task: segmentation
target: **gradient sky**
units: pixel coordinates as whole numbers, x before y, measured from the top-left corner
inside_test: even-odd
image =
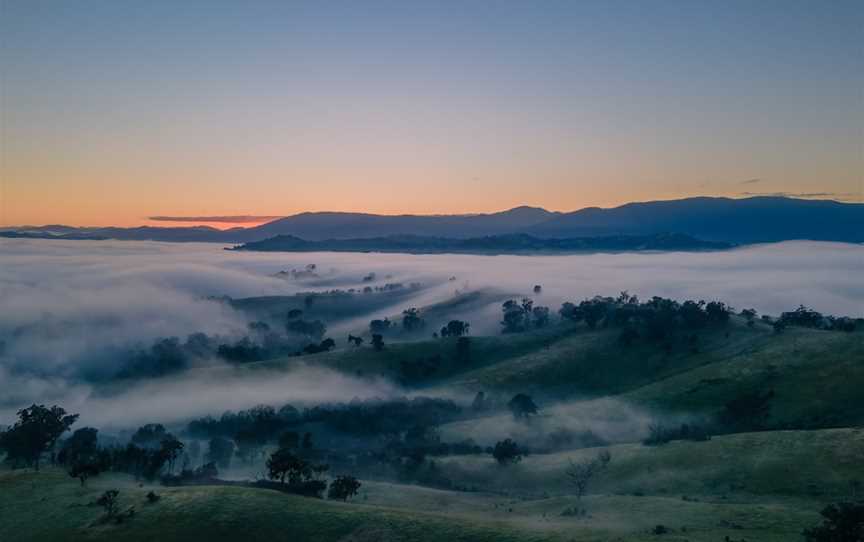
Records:
[[[697,195],[800,194],[861,202],[864,155],[864,1],[496,1],[277,1],[72,1],[0,0],[2,102],[0,106],[0,224],[130,225],[148,223],[148,216],[283,215],[309,210],[337,210],[388,213],[450,213],[495,211],[526,203],[558,210]]]

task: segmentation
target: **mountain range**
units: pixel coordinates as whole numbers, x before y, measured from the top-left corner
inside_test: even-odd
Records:
[[[307,212],[285,217],[254,227],[223,230],[201,226],[189,227],[79,228],[55,225],[32,227],[4,228],[0,236],[142,240],[187,242],[250,243],[282,235],[309,241],[380,238],[394,236],[419,236],[453,239],[464,239],[515,234],[525,234],[538,239],[557,239],[618,236],[651,236],[659,234],[675,233],[706,241],[741,244],[800,239],[864,243],[864,204],[776,197],[754,197],[739,199],[708,197],[696,197],[676,200],[631,203],[608,209],[593,207],[571,212],[555,212],[535,207],[522,206],[496,213],[463,215],[385,215],[337,212]]]

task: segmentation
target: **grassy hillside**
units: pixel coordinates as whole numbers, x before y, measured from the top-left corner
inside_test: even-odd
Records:
[[[325,353],[195,371],[246,373],[287,370],[299,363],[319,366],[362,377],[386,378],[420,394],[471,394],[482,390],[494,399],[507,399],[519,391],[535,396],[542,412],[529,422],[518,422],[502,410],[465,411],[465,417],[438,428],[445,443],[471,438],[486,446],[508,436],[537,451],[559,428],[578,434],[589,432],[610,442],[611,465],[591,482],[587,496],[578,500],[564,473],[570,464],[595,457],[600,447],[528,455],[519,463],[502,467],[488,454],[431,457],[441,478],[472,491],[457,492],[366,479],[359,495],[349,504],[296,497],[264,489],[218,486],[173,488],[137,485],[128,475],[108,474],[92,480],[86,489],[61,471],[0,471],[0,540],[77,540],[262,540],[358,542],[387,541],[657,541],[652,531],[658,524],[667,529],[664,540],[699,542],[800,540],[801,530],[817,523],[822,506],[849,497],[853,481],[864,479],[864,413],[864,335],[790,327],[778,335],[764,322],[751,326],[734,316],[728,326],[702,329],[695,342],[679,334],[670,350],[641,340],[627,347],[619,342],[619,331],[565,323],[517,334],[471,337],[469,355],[460,354],[455,339],[406,341],[390,338],[382,352],[369,347],[341,347]],[[675,441],[653,448],[637,443],[656,419],[669,423],[710,417],[740,393],[773,389],[769,427],[821,428],[817,430],[780,430],[715,436],[706,442]],[[120,525],[98,523],[102,510],[90,504],[107,488],[120,488],[122,510],[135,506],[135,517]],[[453,304],[430,309],[431,316],[445,318]],[[148,504],[144,496],[152,489],[163,496],[158,503]],[[487,300],[464,296],[462,310]],[[561,515],[575,508],[584,508],[588,515]]]
[[[612,540],[626,542],[666,540],[700,542],[721,542],[727,535],[733,540],[751,540],[785,542],[801,540],[801,531],[817,522],[820,503],[805,499],[759,499],[743,502],[736,500],[700,500],[688,497],[687,501],[676,495],[663,496],[610,494],[589,495],[580,501],[572,496],[555,496],[528,498],[484,493],[456,493],[425,488],[372,483],[368,490],[368,502],[385,503],[389,506],[412,508],[443,513],[456,517],[476,520],[482,518],[505,522],[554,539],[560,537],[568,541],[599,541]],[[587,516],[578,518],[562,515],[562,511],[575,507],[588,509]],[[659,537],[651,533],[658,524],[670,529],[669,534]]]
[[[490,362],[481,355],[476,367],[466,368],[447,382],[447,389],[509,393],[525,392],[550,400],[614,396],[656,412],[708,415],[716,413],[728,401],[740,393],[771,389],[775,391],[770,421],[771,425],[799,427],[839,427],[864,423],[864,403],[859,396],[864,383],[864,334],[795,328],[776,334],[765,324],[748,327],[735,317],[728,327],[700,332],[697,351],[679,342],[669,354],[654,344],[639,343],[626,347],[618,343],[616,330],[578,330],[545,337],[539,348],[523,353],[503,347],[513,336],[488,338],[500,342],[499,349],[507,352],[496,362]],[[528,342],[527,336],[517,340]]]
[[[592,457],[597,449],[533,456],[509,467],[500,467],[488,457],[456,457],[439,460],[439,468],[449,475],[487,490],[469,493],[367,481],[354,501],[346,504],[296,497],[269,490],[234,487],[198,487],[172,488],[136,485],[129,476],[112,474],[92,479],[86,489],[59,470],[0,472],[0,540],[44,541],[63,540],[305,540],[351,542],[370,541],[594,541],[615,539],[624,542],[657,540],[651,531],[658,524],[670,530],[663,540],[716,542],[728,536],[733,540],[798,541],[801,530],[818,522],[818,511],[825,503],[848,495],[848,481],[862,474],[860,458],[864,452],[864,430],[825,430],[809,432],[764,432],[718,437],[706,442],[675,442],[656,448],[633,445],[611,446],[612,460],[607,471],[598,476],[581,502],[573,496],[562,475],[569,461]],[[101,508],[86,505],[107,488],[121,489],[121,511],[135,506],[136,516],[121,525],[100,525]],[[563,516],[561,511],[578,506],[588,510],[586,517]],[[147,504],[145,496],[152,488],[163,497],[157,504]]]
[[[589,330],[582,326],[563,323],[525,333],[472,337],[468,359],[460,358],[454,338],[407,342],[388,342],[380,353],[369,346],[340,348],[326,353],[272,360],[244,365],[240,370],[282,369],[299,363],[321,366],[362,377],[384,377],[424,393],[471,394],[479,391],[505,398],[522,391],[548,402],[615,396],[653,412],[713,415],[730,399],[743,392],[773,389],[771,425],[801,428],[837,427],[864,424],[864,401],[860,401],[860,390],[864,385],[864,334],[791,327],[779,335],[763,322],[749,328],[741,318],[733,317],[729,326],[699,331],[695,348],[680,336],[669,353],[656,344],[640,341],[628,347],[618,343],[619,330],[610,329]]]
[[[731,397],[745,391],[773,389],[776,395],[772,401],[771,423],[776,425],[791,424],[801,427],[815,427],[857,425],[864,423],[864,402],[860,393],[864,383],[864,334],[825,331],[803,328],[789,328],[783,334],[770,336],[751,348],[742,348],[737,354],[719,362],[704,365],[657,381],[626,393],[622,397],[637,403],[669,411],[690,412],[709,412],[715,410]]]
[[[744,500],[759,496],[794,497],[834,500],[849,496],[850,481],[864,476],[864,429],[828,429],[811,431],[770,431],[717,436],[705,442],[675,441],[659,446],[644,446],[640,444],[625,444],[606,447],[612,453],[612,463],[592,487],[593,492],[623,494],[639,493],[658,496],[702,496],[713,500],[726,498]],[[563,475],[571,459],[576,462],[593,457],[599,450],[591,448],[548,454],[526,456],[520,463],[502,468],[488,455],[441,458],[439,465],[448,476],[481,490],[546,494],[563,494],[573,492]]]
[[[422,340],[410,342],[390,342],[385,337],[385,348],[381,351],[376,351],[370,346],[340,348],[330,352],[300,357],[291,357],[244,365],[247,370],[280,368],[302,363],[334,369],[357,376],[383,376],[414,387],[430,386],[446,381],[471,369],[493,365],[512,358],[529,355],[572,335],[573,326],[561,325],[529,333],[500,336],[471,337],[470,360],[464,361],[459,359],[456,348],[456,340],[451,338]],[[435,365],[435,371],[425,375],[419,375],[406,371],[406,366],[420,364],[428,361]]]
[[[0,473],[0,540],[27,542],[48,541],[153,541],[209,540],[214,541],[279,541],[302,540],[354,542],[379,541],[539,541],[559,538],[529,533],[500,522],[476,520],[469,523],[462,519],[376,506],[346,504],[286,495],[276,491],[235,487],[205,487],[173,488],[138,486],[129,477],[116,475],[95,479],[84,489],[58,469],[46,469],[39,473],[21,471]],[[121,511],[134,506],[136,516],[121,524],[98,524],[102,509],[89,505],[107,488],[119,488]],[[156,504],[147,503],[145,496],[152,488],[163,497]]]

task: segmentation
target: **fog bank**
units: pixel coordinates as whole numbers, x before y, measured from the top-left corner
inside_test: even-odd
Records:
[[[224,251],[220,245],[141,242],[1,239],[0,244],[0,404],[0,422],[8,420],[8,409],[36,401],[63,401],[98,422],[108,422],[121,412],[140,420],[176,418],[210,412],[209,408],[239,408],[262,402],[290,402],[294,396],[310,401],[368,397],[393,391],[384,383],[373,384],[310,369],[276,378],[237,378],[234,373],[223,373],[219,380],[159,379],[146,382],[115,398],[96,397],[83,375],[121,365],[124,348],[171,336],[183,337],[196,332],[232,337],[244,334],[249,320],[226,304],[208,300],[206,296],[269,296],[396,283],[422,282],[424,287],[393,298],[393,305],[379,305],[339,321],[327,321],[328,331],[342,346],[346,330],[362,331],[370,319],[397,315],[405,307],[427,305],[451,299],[456,291],[469,291],[487,287],[534,297],[536,304],[551,306],[553,314],[563,300],[577,300],[598,294],[614,295],[625,289],[644,298],[656,295],[678,299],[722,300],[737,309],[754,308],[761,313],[776,314],[803,304],[826,314],[861,316],[864,312],[864,246],[815,242],[789,242],[717,252],[683,253],[637,253],[530,256],[425,255],[346,253],[261,253]],[[497,301],[446,316],[468,319],[474,335],[499,332],[500,306]],[[276,278],[278,271],[304,268],[307,264],[317,264],[315,277]],[[530,294],[535,283],[543,286],[540,295]]]

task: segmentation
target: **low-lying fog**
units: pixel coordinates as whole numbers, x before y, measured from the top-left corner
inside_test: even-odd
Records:
[[[577,300],[597,294],[614,295],[623,290],[640,295],[723,300],[737,309],[755,307],[760,313],[775,314],[803,304],[827,314],[859,316],[864,312],[864,246],[834,243],[792,242],[705,253],[636,253],[545,256],[502,256],[330,253],[257,253],[224,251],[220,245],[100,241],[0,240],[0,424],[11,420],[14,409],[33,401],[61,403],[73,412],[83,412],[82,423],[123,419],[135,424],[143,420],[165,421],[261,403],[310,402],[381,396],[400,392],[395,386],[309,369],[281,375],[277,381],[264,375],[240,378],[228,370],[220,383],[190,375],[174,379],[150,380],[111,400],[94,396],[90,376],[118,364],[129,345],[146,345],[162,337],[183,337],[196,332],[236,338],[246,333],[249,319],[225,304],[207,300],[207,296],[253,297],[414,282],[423,286],[369,311],[326,323],[329,333],[342,348],[347,331],[362,332],[370,319],[396,315],[409,306],[421,307],[451,298],[455,292],[491,287],[516,295],[530,295],[534,284],[543,285],[534,302],[550,306],[554,314],[563,300]],[[452,316],[470,320],[473,334],[497,333],[500,307],[497,302]],[[279,270],[304,269],[307,264],[316,264],[315,276],[274,277]]]

